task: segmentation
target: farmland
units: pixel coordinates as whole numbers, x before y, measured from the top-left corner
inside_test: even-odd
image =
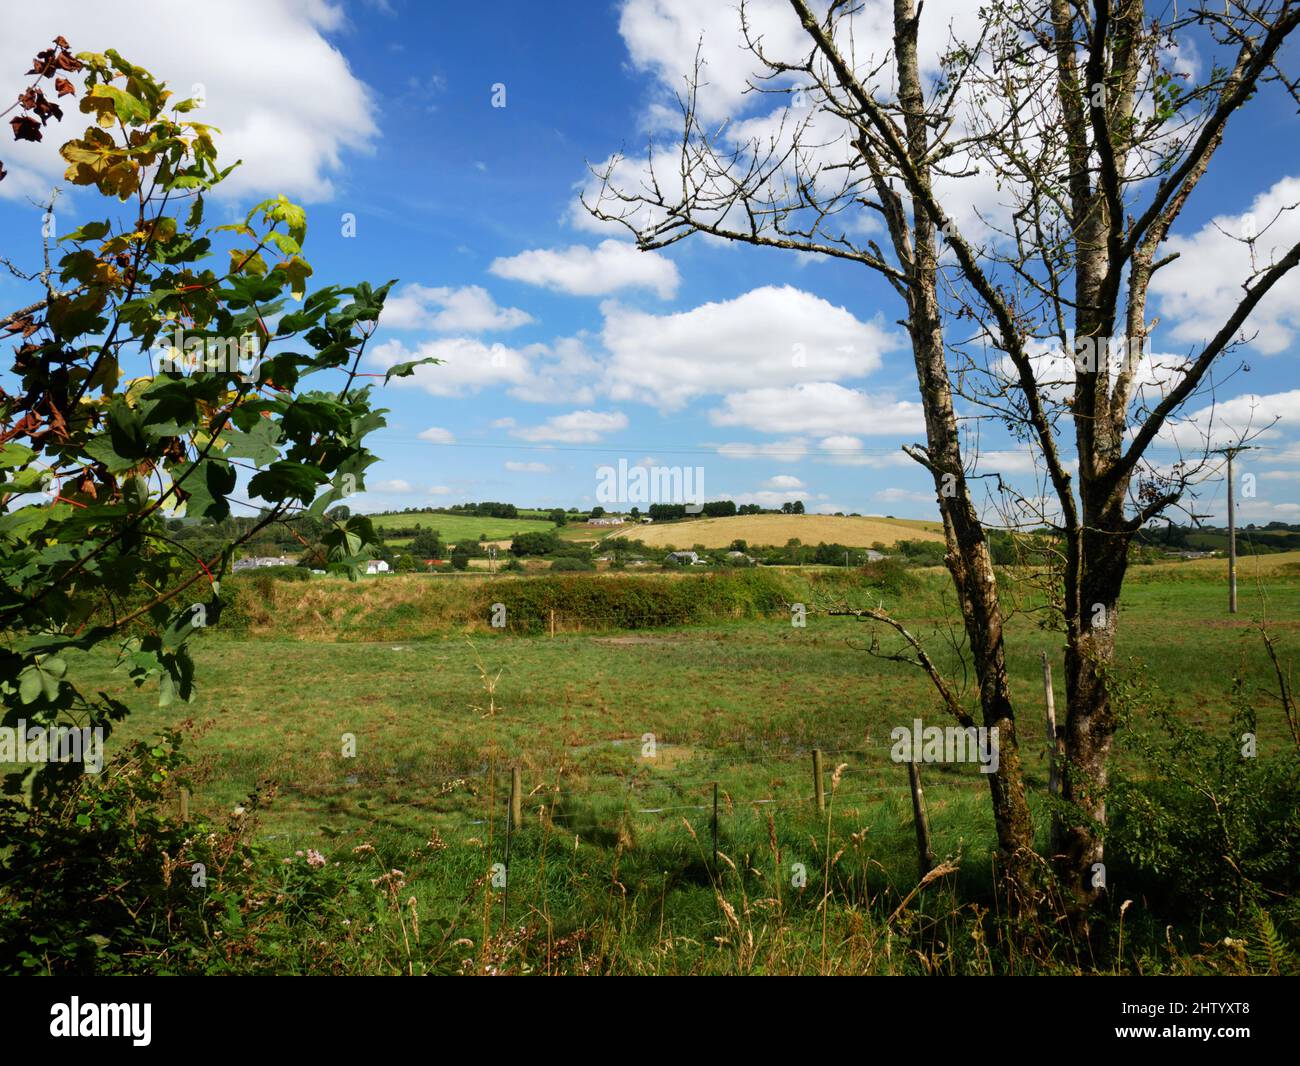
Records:
[[[485,534],[488,541],[508,540],[519,533],[546,531],[556,528],[550,520],[535,518],[497,518],[426,511],[400,514],[380,514],[372,516],[372,522],[378,530],[408,529],[418,524],[424,528],[438,531],[445,542],[453,544],[462,540],[478,541]],[[400,537],[391,538],[390,544],[401,544],[408,538]]]
[[[310,848],[343,865],[398,869],[423,923],[446,923],[442,943],[418,953],[418,963],[436,970],[480,965],[483,950],[550,972],[915,972],[915,958],[890,955],[868,930],[915,885],[915,856],[905,775],[886,750],[891,727],[938,714],[930,685],[914,668],[865,653],[862,624],[821,610],[836,601],[885,602],[936,647],[945,671],[960,666],[941,646],[944,574],[923,572],[897,590],[855,585],[852,575],[801,577],[785,571],[786,592],[815,606],[805,628],[793,627],[784,608],[744,610],[698,624],[618,630],[575,614],[561,619],[556,635],[493,630],[479,614],[478,590],[537,587],[537,579],[393,577],[352,584],[333,580],[278,585],[265,611],[240,610],[224,633],[215,629],[196,648],[204,689],[184,715],[195,720],[193,802],[200,817],[218,823],[260,786],[276,793],[260,810],[257,839],[287,860]],[[1120,635],[1124,672],[1156,679],[1182,721],[1209,734],[1227,729],[1232,706],[1231,673],[1266,681],[1269,667],[1251,621],[1266,605],[1256,585],[1243,579],[1241,616],[1224,618],[1222,567],[1175,564],[1138,568]],[[984,780],[968,767],[938,766],[924,771],[935,850],[962,871],[917,914],[945,941],[967,898],[979,900],[993,839]],[[1059,656],[1059,640],[1021,612],[1010,621],[1010,667],[1022,713],[1028,781],[1040,826],[1045,822],[1040,653]],[[315,972],[398,971],[414,964],[406,948],[378,947],[347,924],[363,917],[340,895],[327,941],[278,964]],[[1300,555],[1268,557],[1267,609],[1286,655],[1300,649]],[[102,654],[96,680],[135,711],[113,743],[146,736],[179,720],[135,691]],[[504,823],[511,765],[522,767],[524,825],[512,838],[508,927],[481,872],[507,856]],[[1207,947],[1192,927],[1173,932],[1164,963],[1176,969],[1232,964],[1224,949]],[[1274,759],[1288,744],[1280,715],[1259,695],[1260,756]],[[929,945],[929,964],[947,972],[985,972],[978,954]],[[826,751],[830,816],[811,808],[810,749]],[[697,587],[708,575],[656,575],[637,579],[603,576],[589,581]],[[818,900],[825,880],[832,951],[822,962]],[[714,783],[720,796],[718,869],[709,857]],[[817,872],[810,888],[791,888],[788,867],[793,861]],[[1129,773],[1148,773],[1136,749],[1121,743],[1121,764]],[[1154,727],[1150,708],[1138,707],[1131,727],[1137,736]],[[718,898],[726,899],[748,931],[739,939]],[[355,736],[355,758],[341,757],[340,736]],[[1135,930],[1148,918],[1141,903],[1127,917]]]
[[[943,541],[942,527],[935,522],[874,517],[859,517],[824,515],[758,514],[719,518],[704,518],[658,525],[646,525],[637,530],[623,531],[619,534],[639,539],[649,546],[687,548],[698,544],[708,548],[725,548],[738,538],[752,545],[785,545],[792,537],[812,546],[821,542],[864,548],[880,543],[891,546],[900,539]]]

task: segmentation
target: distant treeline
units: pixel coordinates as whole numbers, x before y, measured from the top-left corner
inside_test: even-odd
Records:
[[[1159,549],[1170,551],[1225,551],[1228,546],[1228,531],[1226,527],[1204,526],[1192,527],[1172,525],[1147,528],[1140,531],[1137,538],[1140,543]],[[1263,554],[1287,551],[1300,550],[1300,524],[1273,521],[1264,525],[1248,524],[1237,528],[1238,550],[1244,553],[1255,552]]]

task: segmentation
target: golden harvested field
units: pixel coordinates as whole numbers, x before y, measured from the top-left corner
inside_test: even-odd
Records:
[[[648,525],[616,534],[639,539],[652,548],[671,546],[686,549],[698,544],[711,548],[725,547],[740,538],[752,546],[783,546],[793,537],[805,544],[838,543],[851,547],[870,547],[877,542],[890,545],[901,539],[939,541],[943,540],[942,527],[938,522],[877,517],[845,517],[822,515],[763,514],[699,519],[661,525]]]
[[[1207,576],[1222,575],[1226,586],[1227,564],[1226,556],[1202,559],[1163,562],[1150,566],[1129,566],[1128,580],[1158,580],[1174,575],[1203,581]],[[1256,579],[1300,574],[1300,550],[1253,556],[1243,554],[1238,556],[1237,569],[1239,587]]]

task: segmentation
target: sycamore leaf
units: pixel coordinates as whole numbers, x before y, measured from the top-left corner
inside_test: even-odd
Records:
[[[393,377],[408,377],[412,375],[416,367],[423,365],[438,365],[446,361],[433,357],[426,357],[420,359],[399,363],[388,369],[384,381],[386,385]]]

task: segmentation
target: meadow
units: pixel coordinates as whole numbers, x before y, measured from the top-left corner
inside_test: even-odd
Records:
[[[489,541],[507,541],[519,533],[548,531],[556,527],[547,519],[524,517],[509,519],[456,514],[447,514],[428,511],[403,514],[382,514],[372,516],[372,521],[377,530],[410,529],[418,523],[424,528],[438,531],[445,543],[455,543],[462,540],[477,541],[483,536]],[[404,543],[410,538],[398,536],[388,539],[388,543],[396,545]]]
[[[191,706],[161,710],[98,656],[100,687],[133,706],[114,746],[190,719],[192,769],[167,785],[170,804],[185,784],[192,813],[207,825],[257,818],[253,836],[285,861],[281,898],[313,893],[276,947],[275,966],[305,972],[1027,972],[1048,964],[1031,956],[995,957],[980,939],[981,917],[999,906],[988,890],[992,836],[986,782],[973,766],[922,767],[934,852],[948,873],[920,894],[906,769],[889,759],[889,732],[916,719],[944,724],[928,682],[915,667],[869,655],[865,624],[821,610],[836,603],[886,603],[960,680],[961,662],[948,635],[944,574],[911,570],[893,589],[838,574],[781,573],[782,594],[808,604],[807,626],[792,626],[789,609],[753,592],[761,573],[705,622],[613,628],[575,613],[555,633],[491,629],[480,596],[540,579],[394,577],[352,584],[331,580],[277,585],[264,611],[246,604],[197,642],[199,695]],[[1225,615],[1222,569],[1188,564],[1136,568],[1121,623],[1121,661],[1188,725],[1209,735],[1228,728],[1238,675],[1267,687],[1272,674],[1253,621],[1267,612],[1274,637],[1288,658],[1300,647],[1300,556],[1270,556],[1258,584],[1243,575],[1240,615]],[[1129,972],[1229,972],[1243,961],[1192,922],[1160,937],[1165,915],[1147,898],[1151,882],[1117,861],[1108,906],[1129,898],[1130,948],[1107,965]],[[1007,624],[1022,746],[1040,836],[1047,819],[1041,652],[1059,658],[1060,638],[1040,628],[1027,598]],[[1258,696],[1260,758],[1286,758],[1290,742],[1282,714]],[[510,771],[518,765],[523,783],[523,824],[507,835]],[[708,575],[600,576],[586,581],[694,584]],[[827,812],[813,806],[812,749],[824,751]],[[1138,778],[1152,768],[1122,740],[1116,764]],[[1153,704],[1138,703],[1129,734],[1147,735]],[[327,864],[318,871],[301,869],[315,851]]]
[[[698,544],[708,548],[727,548],[735,539],[743,539],[750,545],[784,545],[793,537],[808,545],[822,542],[864,548],[879,544],[891,546],[899,539],[942,541],[942,525],[932,521],[863,516],[760,514],[716,518],[703,518],[649,525],[626,531],[625,535],[642,540],[647,546],[688,548]]]

